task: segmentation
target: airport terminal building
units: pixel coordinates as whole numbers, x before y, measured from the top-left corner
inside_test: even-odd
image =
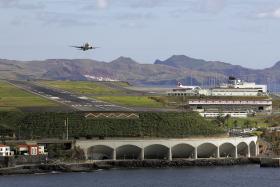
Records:
[[[256,113],[271,113],[272,111],[272,99],[258,100],[225,100],[203,99],[192,99],[188,101],[188,104],[193,111],[195,111],[199,112],[201,116],[206,117],[215,117],[220,116],[218,115],[224,116],[228,115],[232,117],[246,117],[251,114],[252,115]]]
[[[197,89],[186,89],[180,88],[174,89],[167,94],[170,96],[197,96],[196,99],[189,99],[187,104],[191,110],[199,112],[201,116],[206,117],[228,116],[235,117],[246,117],[249,115],[253,115],[257,113],[272,113],[272,99],[267,96],[269,96],[267,88],[267,85],[258,85],[252,82],[247,82],[237,79],[233,77],[229,77],[228,83],[222,84],[218,87],[207,89],[202,89],[199,87],[194,87]]]

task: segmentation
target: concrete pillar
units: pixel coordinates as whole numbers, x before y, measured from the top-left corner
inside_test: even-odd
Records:
[[[257,142],[256,143],[256,149],[255,147],[256,151],[256,155],[253,156],[258,156],[259,154],[259,146]]]
[[[234,153],[234,158],[238,158],[238,151],[237,146],[233,147],[235,148]]]
[[[171,162],[172,160],[172,150],[170,146],[169,151],[169,156],[168,154],[169,158],[168,158]]]
[[[250,146],[248,146],[248,148],[247,153],[248,151],[247,157],[250,158],[251,156],[250,150]]]
[[[220,153],[219,146],[217,146],[216,158],[220,158]]]
[[[197,147],[195,147],[194,150],[194,159],[197,159],[198,158],[197,153]]]
[[[142,161],[145,160],[145,152],[143,147],[141,150],[141,154],[140,158]]]
[[[85,158],[85,160],[88,160],[88,156],[87,151],[89,149],[83,149]]]
[[[116,149],[113,149],[113,160],[116,160]]]

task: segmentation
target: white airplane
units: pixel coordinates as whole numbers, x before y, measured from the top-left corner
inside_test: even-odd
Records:
[[[200,89],[200,87],[198,86],[185,86],[180,82],[178,82],[177,85],[177,87],[185,89],[193,90],[196,89]]]
[[[95,47],[90,45],[89,43],[85,43],[84,45],[80,46],[69,46],[72,47],[85,51],[95,49],[100,47]]]

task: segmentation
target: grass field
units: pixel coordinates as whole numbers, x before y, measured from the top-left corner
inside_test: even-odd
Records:
[[[50,107],[57,106],[59,105],[55,103],[46,99],[30,93],[20,89],[6,82],[0,81],[0,111],[10,111],[17,110],[17,108],[24,107]]]
[[[271,123],[264,118],[253,117],[249,117],[247,118],[231,118],[226,121],[226,126],[230,128],[240,127],[243,128],[253,128],[251,127],[258,128],[265,128],[271,126]]]
[[[163,107],[163,103],[157,101],[147,96],[106,96],[102,97],[97,97],[97,99],[102,100],[104,101],[113,103],[122,105],[140,107],[150,107],[154,108]]]
[[[109,83],[117,86],[126,87],[130,87],[131,86],[128,82],[116,81],[115,82],[111,82]]]
[[[100,84],[95,82],[83,81],[40,81],[40,83],[46,85],[50,87],[61,89],[75,93],[80,94],[94,94],[99,95],[103,94],[107,95],[114,94],[121,94],[122,92],[122,91],[114,89],[111,88],[105,85]]]

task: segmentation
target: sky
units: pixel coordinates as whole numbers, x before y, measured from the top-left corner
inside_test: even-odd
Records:
[[[164,60],[173,55],[185,55],[196,58],[208,60],[217,60],[256,69],[270,67],[280,60],[279,44],[280,22],[280,0],[0,0],[0,58],[15,60],[39,60],[59,58],[68,59],[77,59],[83,58],[104,61],[111,61],[121,56],[130,57],[141,63],[152,63],[157,59]],[[91,51],[82,52],[68,46],[80,45],[88,41],[101,48]]]

